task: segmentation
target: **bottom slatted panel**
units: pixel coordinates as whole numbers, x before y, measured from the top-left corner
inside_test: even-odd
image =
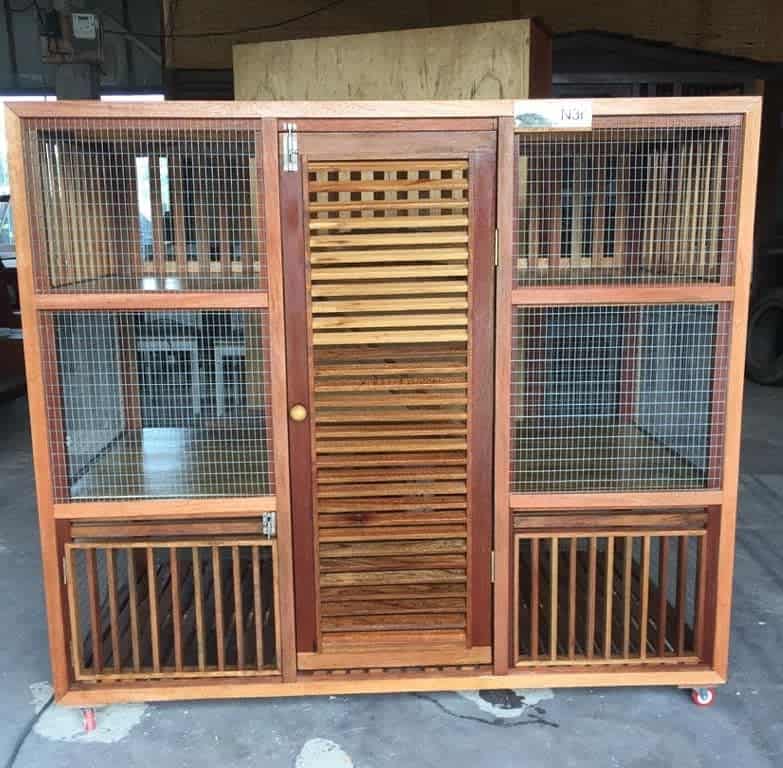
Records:
[[[65,544],[72,658],[76,681],[163,679],[226,676],[278,675],[277,590],[276,545],[273,540],[252,538],[222,539],[209,540],[125,541],[91,541]]]
[[[515,642],[517,666],[699,663],[703,658],[702,641],[706,562],[706,530],[698,527],[684,530],[637,530],[604,526],[593,531],[558,529],[515,535]]]

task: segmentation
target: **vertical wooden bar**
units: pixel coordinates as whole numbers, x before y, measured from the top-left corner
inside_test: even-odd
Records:
[[[136,564],[132,547],[126,549],[128,579],[129,601],[130,628],[133,669],[135,673],[140,671],[140,647],[139,638],[138,605],[137,583]]]
[[[192,547],[192,556],[193,586],[194,590],[193,601],[195,609],[197,652],[198,665],[199,671],[205,671],[206,667],[206,647],[203,606],[202,576],[200,559],[198,547]]]
[[[277,618],[280,614],[280,598],[279,579],[276,577],[279,572],[279,558],[277,542],[273,542],[270,547],[272,558],[273,577],[272,581],[273,585],[273,596],[272,596],[274,615]],[[274,635],[275,649],[275,663],[279,668],[279,650],[281,646],[281,633],[279,621],[275,620],[275,631]]]
[[[707,575],[707,565],[706,536],[702,535],[697,538],[697,558],[694,613],[694,647],[696,655],[701,659],[703,656],[704,622],[705,618],[704,613],[705,591]]]
[[[623,577],[624,599],[623,606],[624,610],[623,625],[623,658],[629,658],[630,652],[631,616],[632,586],[633,541],[633,536],[625,536],[625,542],[623,564]]]
[[[24,165],[25,153],[21,121],[8,106],[6,110],[6,129],[10,183],[13,190],[14,225],[16,245],[17,270],[24,340],[24,354],[35,480],[46,604],[50,658],[52,667],[52,682],[56,698],[62,697],[68,689],[69,669],[66,616],[67,592],[61,570],[65,548],[64,534],[66,526],[55,522],[53,508],[53,471],[45,394],[44,362],[42,358],[39,333],[39,315],[36,311],[33,266],[34,260],[33,241],[43,244],[43,237],[33,237],[34,227],[41,227],[42,221],[32,222]]]
[[[154,559],[154,548],[149,545],[146,549],[146,565],[149,606],[149,616],[153,671],[160,672],[160,627],[158,617],[158,609],[157,580]]]
[[[255,641],[256,647],[256,665],[259,670],[263,669],[264,663],[264,649],[262,616],[263,616],[261,575],[260,568],[260,554],[258,546],[252,546],[252,580],[253,586],[254,608]]]
[[[607,539],[605,586],[604,646],[603,651],[604,658],[610,659],[612,654],[613,604],[614,578],[614,555],[615,543],[614,536],[609,535]]]
[[[119,673],[121,669],[120,635],[116,577],[116,566],[113,548],[107,547],[105,551],[107,579],[107,587],[109,607],[112,658],[114,671]]]
[[[535,660],[538,658],[539,644],[539,562],[540,558],[539,545],[539,539],[535,537],[531,539],[531,581],[530,604],[530,637],[531,659]]]
[[[237,650],[237,663],[238,669],[244,669],[245,665],[245,655],[243,609],[243,604],[241,587],[240,564],[240,558],[239,547],[235,545],[231,547],[232,561],[235,626]]]
[[[95,674],[103,672],[103,651],[100,612],[100,602],[95,551],[92,547],[84,550],[85,557],[90,630],[92,654],[92,669]]]
[[[78,680],[82,675],[84,670],[83,663],[83,655],[81,631],[81,625],[78,596],[76,594],[76,574],[74,566],[74,548],[69,544],[65,550],[65,561],[67,588],[67,603],[69,612],[71,641],[71,653],[74,675]]]
[[[642,537],[642,567],[640,579],[641,602],[640,613],[640,658],[644,660],[647,656],[647,645],[649,614],[650,546],[650,536],[646,535]]]
[[[687,588],[688,542],[688,538],[685,534],[679,537],[678,546],[677,585],[676,622],[676,645],[677,655],[681,656],[685,654],[685,634],[686,612]]]
[[[595,536],[591,536],[589,540],[588,578],[587,589],[587,618],[585,647],[586,659],[593,659],[595,646],[596,602],[597,576],[597,540]]]
[[[171,546],[169,550],[170,576],[172,608],[171,606],[175,667],[176,672],[182,671],[183,665],[182,622],[182,614],[180,585],[179,564],[177,547]]]
[[[279,562],[274,578],[278,586],[280,609],[275,618],[280,636],[278,657],[284,681],[292,681],[296,675],[296,650],[308,650],[298,646],[294,618],[295,601],[299,600],[299,588],[294,595],[293,546],[293,534],[291,510],[287,388],[288,382],[284,294],[284,275],[282,246],[277,119],[263,119],[261,135],[256,137],[256,172],[263,182],[257,186],[263,189],[257,219],[265,224],[265,233],[259,233],[259,243],[265,243],[268,265],[268,281],[270,332],[271,405],[274,446],[277,537],[276,556]],[[286,210],[286,233],[295,225],[297,213]],[[299,198],[299,214],[301,217],[301,183],[300,179]],[[299,231],[303,228],[300,220]]]
[[[761,111],[761,102],[758,98],[749,109],[744,120],[736,247],[735,297],[732,309],[730,356],[727,377],[725,439],[723,457],[723,502],[718,513],[709,517],[717,531],[714,542],[708,531],[708,554],[711,560],[707,568],[708,593],[705,597],[705,655],[721,678],[727,677],[729,635],[739,471],[739,458],[750,279],[753,253],[754,204],[756,192]]]
[[[658,578],[658,589],[659,593],[658,598],[657,627],[657,651],[659,656],[664,657],[666,654],[666,632],[668,624],[668,586],[669,536],[662,535],[660,538],[659,551]]]
[[[513,595],[511,568],[510,472],[511,452],[510,447],[512,314],[511,293],[515,268],[513,243],[514,221],[515,182],[517,178],[517,145],[512,118],[505,117],[498,120],[497,217],[499,262],[496,271],[495,351],[494,482],[494,543],[495,565],[494,602],[494,672],[498,675],[506,674],[509,670]],[[531,659],[537,652],[537,639],[531,623]],[[531,622],[537,621],[537,607],[531,603]]]
[[[550,541],[550,657],[553,662],[557,660],[558,647],[557,645],[558,637],[558,582],[559,576],[558,572],[559,560],[559,542],[557,537],[552,537]]]
[[[212,545],[211,550],[212,556],[213,584],[215,619],[216,640],[217,648],[217,666],[220,671],[225,670],[225,648],[223,598],[219,548]]]
[[[575,536],[571,538],[569,549],[569,591],[568,624],[568,656],[572,661],[575,657],[576,633],[576,610],[577,588],[577,550],[578,540]]]
[[[521,547],[521,541],[519,537],[514,536],[511,550],[512,554],[512,574],[513,572],[511,613],[512,617],[512,634],[511,663],[516,664],[521,656],[520,641],[521,601],[520,585]]]
[[[469,191],[470,251],[468,298],[469,302],[468,383],[468,473],[467,482],[468,538],[468,646],[489,646],[492,641],[491,623],[492,615],[491,555],[493,522],[492,515],[492,475],[487,470],[493,460],[493,435],[488,427],[494,417],[492,400],[495,383],[493,366],[494,321],[494,263],[496,163],[494,153],[476,152],[469,155]]]

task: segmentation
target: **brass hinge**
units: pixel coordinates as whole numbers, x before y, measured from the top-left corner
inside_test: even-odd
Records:
[[[282,170],[285,172],[295,172],[299,170],[299,161],[298,142],[295,123],[284,123],[283,128],[284,132],[282,138]]]
[[[268,538],[273,538],[276,534],[276,518],[274,512],[267,512],[262,514],[262,533]]]
[[[493,549],[491,552],[491,559],[490,563],[491,569],[491,583],[495,583],[495,553]]]
[[[495,231],[494,250],[494,264],[496,268],[499,266],[499,256],[500,246],[499,235],[499,231],[496,227]]]
[[[63,584],[67,586],[67,573],[66,558],[64,555],[62,559]]]

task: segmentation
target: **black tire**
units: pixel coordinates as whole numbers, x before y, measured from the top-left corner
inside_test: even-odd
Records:
[[[764,385],[773,385],[783,381],[783,289],[779,289],[761,298],[751,309],[748,326],[748,340],[746,358],[746,371],[749,378],[755,382]]]

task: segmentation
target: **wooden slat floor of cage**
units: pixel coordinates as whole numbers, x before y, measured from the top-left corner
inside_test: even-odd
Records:
[[[153,634],[147,574],[145,567],[136,568],[137,578],[134,591],[125,583],[118,587],[116,600],[118,624],[116,639],[112,637],[110,603],[107,596],[100,605],[102,669],[93,667],[92,637],[88,631],[82,642],[84,663],[80,679],[155,679],[217,676],[277,674],[271,561],[264,561],[261,570],[261,621],[256,620],[255,609],[258,604],[254,591],[254,563],[251,557],[242,557],[237,574],[243,608],[240,621],[243,632],[241,642],[237,643],[233,563],[231,559],[219,556],[221,610],[216,612],[216,592],[210,555],[211,547],[201,547],[199,585],[195,581],[191,548],[178,549],[177,568],[179,579],[178,596],[172,589],[171,569],[168,561],[160,562],[155,569],[157,589],[156,600],[160,669],[155,670],[151,639]],[[177,614],[172,608],[178,602],[180,607],[180,659],[179,664],[173,623]],[[137,626],[138,666],[134,665],[133,623]],[[131,618],[131,595],[136,592],[136,621]],[[115,641],[119,646],[119,664],[116,664],[113,648]],[[194,598],[199,589],[202,597],[200,612]],[[260,645],[255,634],[260,626],[262,635]],[[260,646],[262,656],[259,665],[257,650]],[[243,660],[238,659],[240,646]],[[223,622],[216,622],[220,614]]]

